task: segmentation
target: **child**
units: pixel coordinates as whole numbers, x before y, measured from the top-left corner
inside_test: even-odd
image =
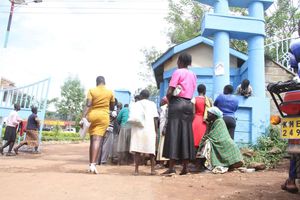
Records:
[[[248,79],[244,79],[242,82],[237,88],[236,94],[239,95],[246,97],[248,97],[252,95],[252,87],[250,85],[250,81]]]
[[[17,127],[22,120],[18,115],[18,113],[17,113],[20,109],[20,105],[18,104],[14,104],[14,110],[10,112],[9,116],[7,118],[5,133],[5,135],[3,139],[7,141],[0,149],[0,154],[4,155],[3,154],[3,150],[8,146],[9,146],[9,149],[7,154],[5,155],[9,156],[13,156],[12,151],[16,138]]]

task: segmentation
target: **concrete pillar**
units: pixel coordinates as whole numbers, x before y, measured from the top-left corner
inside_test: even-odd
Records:
[[[264,47],[264,36],[262,35],[258,35],[252,37],[248,39],[248,76],[251,84],[253,88],[253,92],[254,96],[259,97],[265,97],[265,68]],[[264,10],[263,3],[259,2],[255,2],[251,3],[248,9],[249,13],[250,16],[260,20],[264,20]]]
[[[226,32],[221,31],[214,34],[214,51],[213,49],[214,56],[214,71],[215,69],[214,78],[214,85],[213,92],[216,96],[217,95],[224,92],[223,91],[224,86],[230,83],[230,69],[229,42],[229,34]],[[216,0],[214,6],[214,12],[220,14],[228,14],[229,10],[228,0]],[[224,74],[216,74],[216,67],[219,67],[223,67],[224,71],[223,69]]]
[[[214,7],[214,13],[223,14],[228,14],[229,10],[229,7],[228,0],[215,0]]]
[[[226,32],[219,32],[214,35],[214,51],[213,49],[214,57],[214,86],[213,90],[215,95],[222,93],[223,93],[223,90],[224,86],[230,83],[230,69],[229,44],[229,34]],[[223,68],[223,74],[216,74],[217,70],[217,67]],[[218,71],[222,73],[222,70]]]

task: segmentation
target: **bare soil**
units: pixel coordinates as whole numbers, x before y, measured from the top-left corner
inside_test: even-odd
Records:
[[[22,152],[17,156],[12,157],[0,156],[0,178],[1,184],[0,199],[21,200],[81,200],[85,199],[132,200],[163,200],[167,199],[178,200],[205,200],[228,199],[233,200],[237,199],[248,200],[300,200],[300,193],[296,194],[290,194],[280,189],[281,183],[286,179],[287,175],[288,164],[285,160],[277,169],[252,173],[248,173],[232,172],[221,175],[216,175],[208,173],[202,173],[183,176],[175,175],[174,177],[150,176],[150,166],[142,166],[140,176],[133,176],[134,166],[117,166],[111,165],[97,166],[100,174],[94,175],[87,173],[88,160],[88,143],[81,143],[79,144],[43,144],[41,154],[33,154],[26,152]],[[162,173],[164,169],[157,172]]]

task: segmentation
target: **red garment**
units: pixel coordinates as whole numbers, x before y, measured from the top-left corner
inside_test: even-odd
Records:
[[[22,121],[20,124],[20,130],[19,128],[20,134],[20,136],[23,136],[24,132],[26,132],[27,121]]]
[[[205,97],[201,96],[197,96],[199,97],[195,97],[195,113],[193,122],[192,127],[193,125],[194,142],[194,146],[198,148],[199,144],[203,137],[205,133],[206,129],[206,124],[203,120],[205,108]]]

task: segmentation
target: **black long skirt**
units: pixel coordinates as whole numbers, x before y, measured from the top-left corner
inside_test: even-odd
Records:
[[[16,127],[6,126],[5,133],[3,139],[4,140],[10,141],[13,142],[16,140]]]
[[[168,119],[166,132],[164,145],[163,152],[163,156],[170,159],[179,160],[194,160],[195,158],[194,142],[192,126],[193,118],[193,106],[190,100],[188,99],[177,97],[172,97],[169,103],[168,114]]]

